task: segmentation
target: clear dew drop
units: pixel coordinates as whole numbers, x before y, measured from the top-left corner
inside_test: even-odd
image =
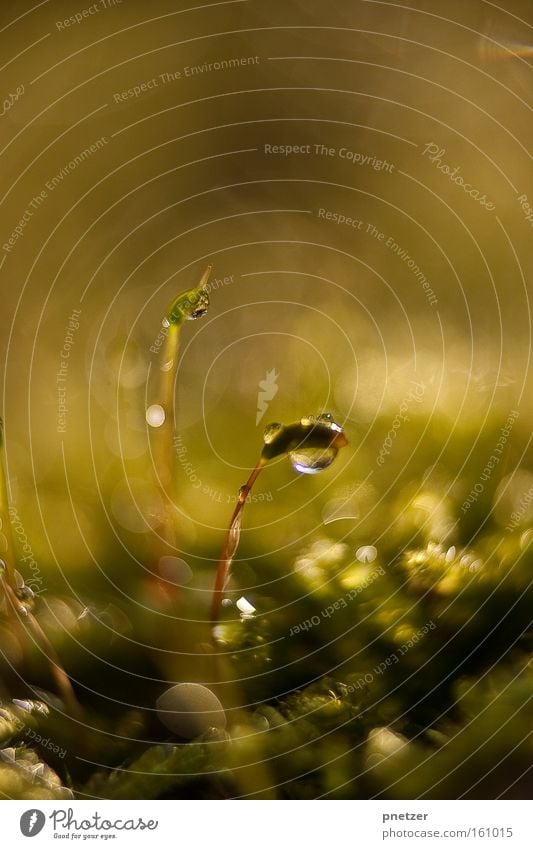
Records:
[[[166,329],[168,329],[170,326],[170,321],[167,319],[169,318],[164,317],[162,320],[162,326]]]
[[[157,428],[164,424],[166,418],[164,409],[160,404],[155,404],[148,407],[145,414],[147,423],[152,427]]]
[[[207,310],[207,308],[199,308],[195,310],[194,310],[191,314],[187,316],[187,320],[195,320],[201,317],[206,314]]]
[[[302,426],[307,428],[315,426],[326,426],[331,430],[337,432],[342,432],[341,426],[336,423],[332,414],[328,412],[325,412],[316,416],[309,415],[301,418],[300,423]]]
[[[209,298],[208,294],[206,290],[202,290],[198,295],[198,299],[194,309],[189,312],[186,316],[188,320],[195,320],[203,316],[207,313],[209,305]]]
[[[266,426],[264,430],[263,437],[265,444],[271,444],[282,431],[283,431],[284,427],[282,424],[275,422]]]
[[[295,450],[289,452],[289,458],[295,471],[304,474],[316,474],[330,466],[337,456],[338,450],[333,445],[325,448],[309,447],[310,448],[301,447]]]
[[[323,425],[327,425],[330,430],[338,433],[342,433],[343,429],[335,420],[331,413],[326,412],[321,414],[317,418],[317,422]]]

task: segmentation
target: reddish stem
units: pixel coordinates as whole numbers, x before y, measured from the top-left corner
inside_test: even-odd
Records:
[[[242,512],[248,496],[254,484],[266,461],[262,456],[251,473],[247,482],[240,490],[239,498],[226,533],[217,568],[212,598],[211,613],[211,624],[216,624],[220,616],[223,592],[227,582],[232,562],[238,545],[240,530],[240,521],[242,517]]]
[[[61,696],[69,715],[74,719],[83,720],[83,713],[81,707],[76,697],[68,676],[64,669],[54,648],[37,620],[30,611],[24,608],[26,621],[50,664],[51,671],[56,683],[58,691]],[[5,595],[13,613],[18,615],[19,624],[22,625],[20,608],[24,606],[19,601],[14,591],[6,579],[2,575],[2,582]]]

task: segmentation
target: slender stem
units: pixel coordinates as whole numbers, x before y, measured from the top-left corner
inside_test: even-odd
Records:
[[[176,532],[173,511],[176,492],[175,487],[173,438],[175,423],[174,394],[179,344],[180,325],[171,324],[168,329],[164,350],[164,358],[161,368],[160,391],[160,403],[164,413],[164,420],[156,435],[154,456],[155,466],[155,473],[164,505],[164,516],[162,525],[159,532],[164,542],[170,547],[176,547]]]
[[[267,462],[262,456],[250,475],[246,484],[240,489],[238,501],[225,536],[217,568],[212,598],[211,613],[211,624],[216,624],[220,616],[222,597],[229,575],[232,562],[239,544],[242,515],[247,498],[259,474]]]
[[[76,697],[68,676],[64,669],[54,648],[37,620],[29,610],[24,607],[24,615],[30,629],[36,638],[49,662],[52,674],[56,682],[57,687],[69,715],[73,718],[81,720],[84,716],[81,707]],[[1,579],[6,597],[14,614],[18,614],[18,620],[21,625],[21,605],[13,589],[2,574]]]
[[[197,317],[205,312],[206,306],[196,313],[197,308],[206,300],[205,288],[208,282],[212,269],[210,264],[204,272],[198,285],[195,289],[182,293],[171,306],[164,322],[166,337],[160,370],[159,403],[163,410],[164,419],[155,436],[154,457],[156,482],[164,504],[164,512],[162,524],[159,532],[161,539],[155,543],[154,560],[158,561],[163,552],[175,551],[177,542],[175,514],[176,492],[174,468],[174,437],[176,422],[176,409],[174,401],[177,378],[179,344],[181,326],[185,320]]]

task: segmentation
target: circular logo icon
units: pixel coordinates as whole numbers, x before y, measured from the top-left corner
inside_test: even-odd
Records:
[[[46,821],[45,815],[41,810],[35,809],[31,809],[22,814],[20,821],[20,828],[23,835],[27,837],[33,837],[40,833],[44,826]]]

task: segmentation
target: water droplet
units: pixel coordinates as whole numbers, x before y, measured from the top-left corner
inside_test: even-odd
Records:
[[[342,428],[336,423],[332,414],[328,412],[325,412],[316,416],[309,415],[301,418],[300,422],[303,427],[312,427],[318,425],[324,425],[338,432],[342,432]]]
[[[333,414],[325,412],[327,413],[320,414],[317,418],[316,421],[317,424],[327,426],[329,430],[336,433],[343,434],[343,430],[342,426],[337,423],[334,419]]]
[[[222,730],[226,727],[226,716],[223,706],[215,694],[205,686],[195,683],[180,683],[165,691],[157,700],[156,705],[157,713],[160,720],[171,732],[180,737],[187,739],[192,739],[199,736],[212,727]]]
[[[209,305],[209,297],[207,289],[202,286],[180,293],[171,304],[163,321],[163,327],[168,328],[172,324],[180,325],[184,319],[190,320],[194,320],[201,317],[207,312]]]
[[[194,307],[190,313],[186,316],[188,320],[194,320],[199,318],[206,314],[209,306],[209,298],[208,294],[206,290],[200,290],[197,295],[196,302]]]
[[[360,562],[365,563],[370,563],[374,562],[377,556],[377,551],[376,547],[372,545],[364,546],[357,549],[356,553],[356,557]]]
[[[153,404],[146,411],[146,420],[148,424],[152,427],[156,428],[161,426],[164,422],[166,417],[164,409],[161,405],[157,404]]]
[[[307,432],[308,437],[313,439],[316,444],[324,444],[328,438],[335,443],[337,448],[342,447],[347,444],[343,429],[333,418],[330,413],[324,413],[317,416],[305,416],[300,420],[300,424]]]
[[[264,430],[263,437],[265,444],[271,444],[282,431],[283,431],[284,427],[282,424],[275,422],[266,426]]]
[[[173,366],[175,360],[171,359],[162,364],[159,369],[164,372],[167,372],[171,370]]]
[[[304,474],[316,474],[330,466],[336,458],[338,451],[337,447],[331,446],[325,448],[313,447],[301,447],[289,452],[289,458],[295,471]]]

